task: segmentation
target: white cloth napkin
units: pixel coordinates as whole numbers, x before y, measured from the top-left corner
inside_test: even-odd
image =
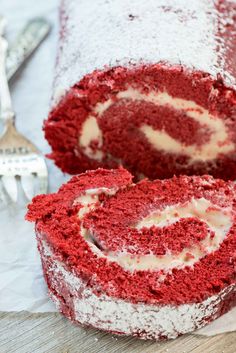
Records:
[[[29,18],[41,15],[46,16],[54,24],[50,35],[30,60],[11,86],[14,107],[17,114],[17,127],[45,153],[49,152],[49,147],[44,139],[42,131],[42,124],[47,115],[50,99],[56,48],[58,25],[57,21],[58,9],[58,0],[38,0],[37,5],[30,0],[2,0],[0,12],[8,18],[7,38],[12,41],[16,34]],[[25,207],[23,200],[20,207],[10,204],[8,206],[0,204],[0,311],[20,311],[24,310],[32,312],[52,312],[56,311],[55,307],[48,298],[46,286],[43,277],[32,224],[24,221]],[[211,335],[236,330],[236,307],[221,318],[195,333],[206,335]],[[69,177],[64,175],[54,166],[52,162],[48,161],[50,177],[50,191],[56,191],[61,183],[66,181]]]

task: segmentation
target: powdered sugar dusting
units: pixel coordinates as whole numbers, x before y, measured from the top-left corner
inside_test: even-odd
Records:
[[[92,288],[86,287],[86,283],[72,273],[66,270],[62,263],[55,259],[52,251],[44,240],[41,244],[42,260],[46,264],[45,258],[49,257],[53,260],[53,264],[50,270],[52,276],[51,281],[58,277],[63,279],[65,285],[73,295],[73,307],[75,320],[86,325],[91,325],[104,330],[113,331],[132,335],[142,334],[147,338],[154,338],[158,340],[161,337],[174,338],[181,334],[187,333],[203,326],[207,323],[209,317],[213,318],[217,316],[218,306],[228,293],[235,289],[234,285],[229,286],[217,295],[212,296],[200,303],[188,304],[184,304],[176,306],[170,305],[146,305],[142,303],[135,304],[116,298],[112,298],[104,294],[98,296],[93,293]],[[51,297],[56,303],[60,310],[60,302],[54,294],[50,293]]]
[[[96,69],[101,69],[118,65],[127,66],[131,64],[166,62],[172,64],[181,64],[190,69],[196,69],[209,73],[215,77],[220,74],[228,84],[235,85],[235,79],[225,65],[225,41],[219,35],[219,30],[224,34],[224,27],[228,25],[223,14],[219,13],[213,0],[196,0],[192,1],[186,0],[132,0],[79,0],[63,0],[62,15],[63,34],[58,55],[58,60],[56,68],[56,76],[54,97],[58,99],[58,91],[63,92],[77,82],[85,75]]]

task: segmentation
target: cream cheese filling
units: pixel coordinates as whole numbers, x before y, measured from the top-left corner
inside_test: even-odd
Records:
[[[229,137],[228,130],[224,121],[216,116],[212,115],[205,109],[193,101],[173,97],[166,92],[157,92],[153,91],[145,95],[137,89],[130,87],[127,90],[121,91],[116,95],[115,101],[120,100],[124,100],[143,101],[152,103],[158,106],[169,106],[174,109],[184,111],[188,117],[196,121],[204,128],[209,129],[211,133],[208,141],[201,145],[191,144],[193,145],[186,145],[170,136],[166,131],[154,129],[151,125],[144,124],[139,128],[149,142],[155,149],[168,153],[185,155],[189,157],[189,164],[199,161],[207,162],[216,159],[219,154],[226,154],[231,152],[235,149],[235,145]],[[102,132],[97,123],[96,117],[100,118],[102,115],[114,102],[110,97],[107,101],[97,103],[92,113],[83,124],[79,143],[88,157],[97,160],[102,160],[103,154],[101,148],[103,144],[102,137]],[[90,145],[93,140],[99,141],[96,151],[92,150]]]
[[[103,142],[102,136],[102,132],[99,127],[96,119],[94,116],[90,115],[85,121],[82,126],[81,134],[79,139],[79,143],[83,150],[85,155],[92,159],[100,161],[103,157],[103,152],[101,149]],[[91,148],[91,143],[94,141],[98,142],[97,143],[96,150],[95,150]]]
[[[123,267],[128,269],[145,270],[163,270],[167,272],[174,268],[182,268],[186,266],[192,266],[207,254],[217,250],[227,234],[232,225],[231,214],[231,208],[222,209],[215,206],[208,200],[204,198],[199,199],[193,199],[185,205],[176,205],[166,207],[163,211],[155,212],[141,220],[136,226],[136,229],[140,230],[143,228],[150,228],[153,226],[161,228],[175,223],[184,218],[194,217],[206,223],[209,230],[207,236],[200,242],[186,248],[177,254],[172,254],[167,248],[167,252],[164,256],[149,255],[133,256],[129,254],[113,254],[118,258],[117,262]],[[214,233],[214,237],[210,236],[212,231]]]
[[[103,193],[107,195],[113,195],[117,192],[118,188],[112,188],[101,187],[97,188],[94,188],[88,189],[81,195],[75,199],[73,205],[79,204],[83,207],[81,207],[78,213],[78,218],[82,219],[84,215],[94,209],[96,204],[99,200],[99,195]]]
[[[139,100],[152,103],[158,106],[163,106],[167,105],[176,110],[181,110],[185,112],[187,116],[193,119],[202,125],[210,129],[211,133],[211,136],[208,142],[199,146],[195,144],[188,146],[181,143],[177,140],[173,138],[164,131],[156,130],[151,126],[146,124],[143,124],[140,129],[142,131],[149,142],[154,148],[170,153],[174,153],[187,155],[191,160],[192,162],[201,161],[207,161],[215,159],[220,153],[228,153],[234,150],[234,144],[228,140],[228,134],[227,129],[223,121],[217,117],[212,115],[205,109],[192,101],[173,97],[166,92],[151,92],[146,95],[133,88],[130,88],[125,91],[119,92],[117,96],[120,99],[124,99]]]
[[[171,206],[167,206],[163,211],[154,211],[135,225],[136,229],[141,232],[142,228],[161,227],[167,226],[175,223],[184,218],[194,217],[206,223],[208,228],[208,232],[206,236],[202,241],[184,249],[180,253],[176,254],[167,249],[166,254],[161,256],[156,255],[151,253],[146,255],[134,255],[125,251],[115,252],[106,252],[106,255],[91,241],[89,231],[85,229],[81,225],[81,233],[91,248],[94,253],[118,264],[123,268],[130,271],[139,270],[161,270],[165,273],[169,272],[174,268],[181,269],[187,266],[192,266],[206,255],[217,250],[232,226],[232,211],[231,207],[223,208],[214,205],[208,200],[204,198],[194,199],[184,204],[178,204]],[[79,212],[78,217],[82,220],[85,215],[97,206],[94,205],[98,202],[98,194],[102,192],[106,192],[111,195],[115,193],[116,190],[101,188],[99,189],[92,189],[92,194],[88,189],[85,194],[77,198],[75,202],[83,205]]]

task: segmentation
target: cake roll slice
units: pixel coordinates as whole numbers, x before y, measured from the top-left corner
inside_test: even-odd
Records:
[[[181,176],[170,179],[150,181],[146,179],[134,185],[131,174],[124,169],[110,170],[98,169],[74,177],[55,194],[36,196],[29,207],[27,219],[35,222],[35,229],[45,278],[50,296],[60,311],[73,322],[118,334],[158,340],[172,338],[202,327],[226,312],[236,304],[236,186],[232,181],[225,181],[208,176]]]
[[[137,177],[166,178],[181,174],[192,175],[208,174],[225,179],[236,179],[236,39],[236,5],[234,1],[196,0],[129,0],[79,0],[63,0],[61,6],[61,29],[55,77],[52,106],[49,116],[44,125],[45,135],[52,148],[51,157],[64,172],[74,174],[99,167],[114,168],[121,164],[129,170]]]

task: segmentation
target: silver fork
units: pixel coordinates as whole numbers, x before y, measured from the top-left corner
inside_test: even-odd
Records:
[[[2,36],[5,25],[4,21],[0,19],[0,99],[1,111],[0,118],[4,124],[4,131],[0,139],[0,178],[7,194],[16,203],[18,195],[17,179],[19,179],[26,196],[30,200],[36,192],[35,183],[36,180],[38,184],[37,193],[47,193],[48,177],[47,167],[43,156],[36,146],[16,130],[15,123],[15,114],[12,108],[11,100],[6,72],[6,56],[8,44],[6,40]]]
[[[50,31],[51,27],[47,19],[41,17],[37,17],[29,20],[17,36],[14,42],[9,46],[7,55],[6,64],[6,68],[8,81],[12,79],[21,67],[28,59],[35,50],[41,43]],[[1,20],[1,14],[0,16],[0,22]]]

